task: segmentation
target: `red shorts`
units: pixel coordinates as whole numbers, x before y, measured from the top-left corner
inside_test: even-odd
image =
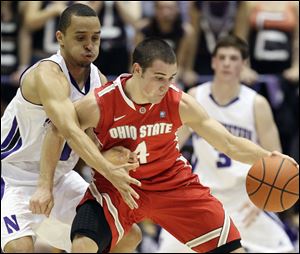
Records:
[[[123,200],[119,192],[114,188],[112,184],[103,177],[97,180],[98,189],[93,182],[80,204],[89,199],[96,199],[102,206],[104,210],[106,218],[110,226],[112,234],[112,239],[111,248],[129,231],[133,223],[137,223],[147,218],[164,228],[179,240],[197,252],[207,252],[232,241],[240,239],[239,233],[231,220],[224,210],[222,204],[210,194],[209,188],[202,186],[196,178],[191,182],[185,186],[176,189],[164,191],[154,191],[144,190],[134,187],[140,197],[137,201],[139,208],[131,210]]]

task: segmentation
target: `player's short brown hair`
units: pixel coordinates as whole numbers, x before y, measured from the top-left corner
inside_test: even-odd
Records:
[[[170,45],[168,43],[161,39],[155,38],[147,38],[138,44],[135,49],[133,53],[132,61],[133,63],[137,63],[142,67],[143,71],[143,72],[150,66],[151,66],[154,60],[160,60],[168,64],[172,64],[176,63],[176,55],[174,51]]]
[[[216,56],[217,52],[219,48],[230,47],[236,48],[236,49],[240,51],[241,55],[244,60],[248,58],[249,56],[249,51],[248,44],[243,40],[237,36],[233,35],[229,35],[222,37],[218,40],[216,45],[212,54],[213,57]]]
[[[90,7],[84,4],[77,3],[70,6],[63,11],[60,17],[58,26],[58,30],[62,32],[63,33],[65,33],[71,22],[71,18],[73,15],[76,16],[97,17],[97,13]]]

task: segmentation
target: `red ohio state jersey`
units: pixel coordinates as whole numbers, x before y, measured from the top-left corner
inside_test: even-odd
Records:
[[[155,190],[163,190],[176,188],[185,184],[191,180],[195,180],[195,175],[191,174],[191,167],[187,161],[180,153],[176,133],[178,128],[182,125],[179,114],[179,104],[182,94],[180,90],[173,85],[171,85],[166,95],[159,104],[149,104],[139,105],[130,100],[125,94],[124,89],[126,82],[133,75],[127,74],[123,74],[114,81],[94,90],[101,116],[98,125],[94,130],[101,144],[104,151],[116,146],[123,146],[134,152],[138,155],[140,166],[135,172],[131,171],[130,175],[142,182],[142,189]],[[96,172],[95,179],[103,177]]]

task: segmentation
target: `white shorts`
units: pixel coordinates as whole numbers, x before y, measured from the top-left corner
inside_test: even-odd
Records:
[[[34,215],[29,209],[29,201],[36,189],[36,186],[28,185],[23,186],[11,179],[6,177],[1,177],[1,247],[3,251],[5,245],[10,241],[25,236],[32,236],[35,241],[36,232],[41,224],[47,217],[44,215]],[[48,235],[47,230],[40,230],[37,232],[44,232],[41,236],[45,240],[52,246],[59,248],[55,243],[61,239],[61,233],[69,231],[70,227],[76,212],[76,207],[82,198],[89,185],[76,171],[71,171],[59,178],[59,179],[55,184],[53,189],[54,201],[54,206],[51,212],[50,217],[52,221],[60,221],[65,229],[67,225],[68,230],[61,231],[57,227],[57,234],[51,235],[53,234],[50,229]],[[66,238],[70,243],[69,232]],[[52,244],[49,239],[51,239],[55,242]]]
[[[267,253],[281,253],[294,251],[294,248],[290,240],[283,227],[282,223],[274,213],[261,212],[254,222],[249,227],[245,227],[242,222],[243,218],[243,213],[239,211],[240,207],[246,202],[248,202],[247,194],[241,195],[241,189],[239,193],[235,194],[231,190],[231,194],[227,193],[230,198],[232,198],[230,202],[223,203],[226,210],[234,222],[241,235],[241,244],[248,252]],[[183,244],[176,239],[166,231],[162,230],[160,235],[158,253],[191,253],[195,252]]]

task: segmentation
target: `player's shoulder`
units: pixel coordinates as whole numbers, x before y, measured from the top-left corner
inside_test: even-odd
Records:
[[[188,94],[195,98],[197,97],[197,93],[200,93],[198,92],[202,93],[203,89],[204,90],[210,89],[211,82],[206,82],[201,84],[200,84],[191,88],[187,91]]]
[[[255,103],[255,107],[259,109],[262,109],[270,106],[269,103],[265,97],[257,93],[256,92],[254,103]]]
[[[28,72],[34,75],[48,75],[48,78],[55,77],[60,76],[58,75],[63,75],[63,72],[61,68],[58,63],[49,60],[45,60],[38,63],[37,63],[36,67],[32,68],[33,69]]]
[[[99,87],[95,88],[95,91],[98,97],[103,97],[103,96],[107,97],[108,95],[112,95],[115,91],[116,86],[113,81],[109,81],[104,84],[103,84]]]

